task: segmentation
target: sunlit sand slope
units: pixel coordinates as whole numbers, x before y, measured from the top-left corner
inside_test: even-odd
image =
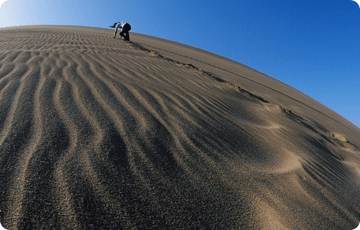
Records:
[[[131,42],[111,38],[114,31],[106,29],[68,26],[28,26],[0,29],[0,221],[6,229],[286,229],[354,229],[360,220],[360,129],[339,115],[302,93],[272,78],[239,63],[196,48],[165,40],[131,32]]]

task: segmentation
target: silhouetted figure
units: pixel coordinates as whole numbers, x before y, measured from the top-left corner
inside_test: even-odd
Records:
[[[130,41],[129,30],[130,32],[131,28],[130,24],[129,24],[125,22],[117,22],[112,26],[109,27],[115,28],[115,32],[114,37],[115,38],[117,34],[119,28],[123,28],[122,29],[120,33],[120,36],[125,38],[124,39],[124,40],[129,41]]]

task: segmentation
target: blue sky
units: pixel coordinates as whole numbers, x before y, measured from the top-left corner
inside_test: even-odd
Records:
[[[78,25],[108,28],[115,21],[126,21],[130,23],[134,32],[155,36],[191,45],[229,58],[249,66],[290,85],[301,91],[327,106],[360,127],[360,9],[356,2],[349,0],[304,0],[300,1],[270,0],[229,0],[225,1],[211,0],[100,0],[56,0],[7,0],[0,6],[0,27],[46,24]]]

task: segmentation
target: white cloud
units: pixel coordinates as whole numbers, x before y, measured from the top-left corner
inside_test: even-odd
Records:
[[[8,0],[0,0],[0,9],[2,5],[2,4]]]

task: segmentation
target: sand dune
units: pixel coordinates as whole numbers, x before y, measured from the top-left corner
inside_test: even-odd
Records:
[[[112,38],[113,31],[107,29],[67,26],[28,26],[0,29],[0,223],[8,229],[354,229],[360,220],[360,129],[328,108],[293,88],[253,69],[220,56],[196,48],[150,36],[132,33],[130,42]]]

